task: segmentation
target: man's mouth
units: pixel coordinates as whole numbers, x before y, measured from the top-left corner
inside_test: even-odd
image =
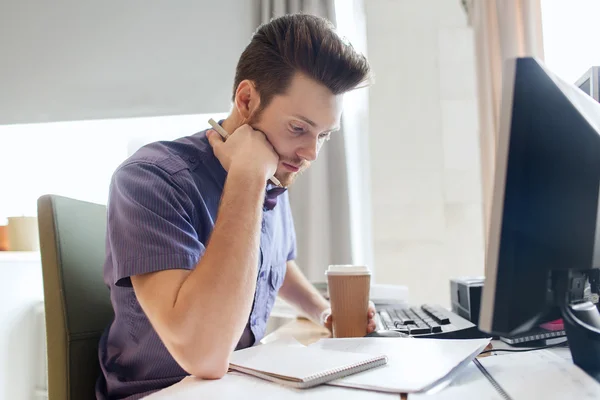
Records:
[[[283,162],[284,163],[282,163],[285,168],[292,172],[297,172],[301,169],[299,168],[301,167],[297,166]]]

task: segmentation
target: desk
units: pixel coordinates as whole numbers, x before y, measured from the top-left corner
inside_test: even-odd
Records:
[[[262,344],[266,344],[286,337],[293,337],[301,343],[305,345],[311,344],[322,338],[326,338],[330,337],[330,332],[325,328],[317,325],[309,320],[302,318],[297,318],[282,326],[266,336],[261,341]]]
[[[391,393],[379,393],[347,388],[339,388],[325,385],[315,388],[310,394],[301,390],[291,389],[256,378],[245,376],[234,372],[226,374],[220,381],[202,381],[190,376],[171,386],[147,396],[147,400],[184,400],[195,399],[202,395],[208,398],[236,399],[247,398],[249,393],[253,393],[253,398],[261,398],[259,393],[265,389],[265,385],[269,385],[265,399],[275,399],[292,397],[296,399],[308,399],[328,400],[341,397],[348,400],[355,399],[375,398],[379,399],[383,398],[391,400],[407,400],[406,395],[398,395]],[[299,318],[292,320],[266,336],[260,342],[264,344],[280,339],[293,337],[302,344],[307,345],[315,342],[322,338],[331,336],[327,330],[305,319]]]
[[[292,337],[304,345],[308,345],[326,337],[330,336],[327,330],[305,319],[300,318],[291,320],[263,338],[260,342],[264,344],[278,340]],[[459,384],[454,390],[445,389],[441,392],[443,400],[452,399],[475,399],[484,398],[486,393],[490,399],[495,399],[500,397],[491,397],[492,391],[492,387],[483,375],[476,374],[476,385],[469,385],[473,382],[472,374],[468,377],[471,381]],[[559,365],[560,369],[548,370],[548,372],[553,372],[555,381],[547,382],[546,371],[539,368],[533,373],[534,384],[529,386],[535,390],[543,391],[544,387],[539,389],[536,385],[544,385],[550,387],[560,386],[563,372],[569,370],[564,367],[571,364]],[[504,382],[508,388],[520,394],[514,397],[516,400],[532,398],[527,396],[523,397],[519,387],[515,388],[515,384],[520,384],[524,377],[531,373],[531,369],[523,370],[531,366],[524,364],[520,366],[511,363],[508,372],[512,375],[518,374],[520,376],[509,376],[510,380],[506,382],[506,373],[504,377]],[[155,397],[151,396],[153,400],[166,400],[171,398],[172,389],[181,392],[186,392],[186,396],[180,398],[188,399],[197,397],[194,387],[195,381],[190,377],[171,387],[157,393]],[[580,398],[595,399],[600,398],[600,387],[595,382],[590,386],[588,382],[588,392],[580,392],[574,397],[570,395],[576,393],[567,391],[567,395],[545,390],[545,398],[550,399]],[[231,399],[244,398],[234,386],[227,386],[228,392],[226,398]],[[552,350],[564,359],[570,359],[568,349],[558,348]],[[489,353],[478,357],[489,357],[485,361],[499,360],[506,356],[493,356]],[[414,396],[400,395],[392,395],[388,398],[409,400]],[[496,348],[502,348],[507,346],[500,342],[493,341],[489,347]],[[235,375],[228,375],[223,379],[229,379],[235,386],[241,381],[235,381]],[[426,395],[414,395],[415,400],[432,400],[437,397],[428,399]],[[581,382],[583,371],[579,376],[575,376],[577,385]],[[245,390],[253,390],[246,385]],[[535,370],[539,365],[532,365]],[[323,394],[317,398],[324,399]],[[591,398],[588,393],[592,393]]]

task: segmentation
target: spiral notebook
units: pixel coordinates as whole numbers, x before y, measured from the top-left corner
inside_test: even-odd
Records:
[[[357,353],[289,345],[265,344],[233,352],[230,362],[230,369],[284,385],[300,389],[313,387],[324,383],[387,364],[387,357],[382,354],[371,354]]]

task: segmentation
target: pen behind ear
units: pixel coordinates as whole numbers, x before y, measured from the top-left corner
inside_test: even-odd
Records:
[[[229,136],[228,132],[220,125],[215,121],[211,118],[208,122],[214,129],[214,130],[218,132],[225,141]],[[282,186],[279,180],[273,176],[269,179],[273,184],[277,186],[282,187]]]

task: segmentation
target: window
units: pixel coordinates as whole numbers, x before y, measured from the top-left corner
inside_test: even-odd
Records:
[[[44,194],[56,194],[102,204],[106,204],[110,179],[116,167],[143,144],[158,140],[169,140],[192,134],[209,127],[207,120],[212,117],[216,120],[227,117],[225,113],[206,115],[191,115],[80,121],[11,125],[0,126],[0,211],[0,224],[5,223],[4,219],[9,216],[26,215],[37,215],[37,199]]]
[[[575,83],[591,66],[600,66],[600,48],[597,37],[597,22],[600,15],[600,0],[572,0],[568,1],[552,0],[541,0],[545,64],[556,74],[570,83]]]

